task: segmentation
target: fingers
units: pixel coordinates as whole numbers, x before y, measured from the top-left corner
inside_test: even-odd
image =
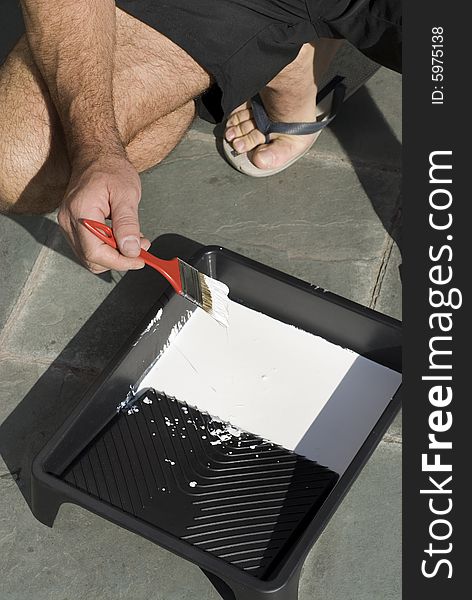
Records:
[[[112,269],[123,271],[142,268],[145,264],[140,255],[141,249],[147,249],[151,243],[140,232],[138,217],[138,208],[141,192],[140,180],[137,171],[126,159],[111,156],[97,160],[83,169],[73,170],[66,195],[61,205],[58,215],[59,223],[76,254],[92,272],[99,273]],[[118,249],[112,248],[95,236],[80,223],[80,218],[88,218],[104,223],[107,218],[111,219],[115,237],[117,241]]]
[[[87,266],[89,270],[95,274],[99,274],[111,269],[119,271],[138,270],[144,267],[145,263],[141,258],[131,259],[124,256],[116,250],[102,243],[97,239],[98,244],[96,250],[92,249],[88,253],[93,262],[87,261]],[[140,241],[140,249],[148,250],[152,243],[147,239],[141,236]]]
[[[135,270],[143,268],[145,263],[141,258],[131,258],[123,256],[119,251],[109,246],[97,238],[83,226],[72,212],[61,208],[58,217],[59,223],[64,230],[67,238],[78,257],[90,271],[96,274],[102,273],[110,269],[121,271]],[[87,207],[87,213],[88,217],[101,222],[105,222],[104,216],[100,209],[93,207]],[[142,237],[142,243],[144,247],[150,242]]]
[[[111,214],[113,231],[120,251],[123,255],[130,258],[138,257],[141,250],[141,236],[138,215],[138,206],[139,198],[134,197],[132,192],[125,197],[111,203]]]
[[[99,274],[111,269],[118,271],[138,270],[144,267],[145,265],[144,261],[138,258],[136,259],[130,259],[122,255],[116,250],[106,245],[102,245],[101,247],[97,247],[96,250],[92,249],[89,253],[90,259],[87,263],[87,267],[93,274]]]

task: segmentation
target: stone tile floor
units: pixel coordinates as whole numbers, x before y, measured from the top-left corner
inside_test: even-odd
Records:
[[[72,505],[64,505],[52,530],[36,522],[29,509],[29,467],[32,457],[67,415],[89,383],[103,367],[143,313],[153,293],[144,289],[133,301],[133,312],[111,293],[123,275],[96,277],[77,265],[52,218],[0,218],[0,451],[0,600],[119,600],[215,600],[219,597],[196,567],[140,538]],[[400,196],[401,78],[383,69],[348,102],[330,131],[325,132],[310,153],[284,174],[265,180],[255,181],[235,173],[218,155],[211,127],[198,121],[176,151],[159,167],[143,174],[142,229],[152,239],[165,232],[176,232],[206,244],[219,244],[400,319],[401,293],[399,272]],[[401,419],[397,418],[313,549],[303,570],[300,600],[399,600],[401,593]]]

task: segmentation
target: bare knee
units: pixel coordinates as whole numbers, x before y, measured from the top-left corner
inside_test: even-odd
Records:
[[[12,129],[11,122],[6,122],[0,115],[0,212],[22,214],[28,213],[39,214],[51,212],[56,209],[62,200],[69,178],[69,165],[67,155],[56,145],[48,150],[42,135],[35,136],[33,131],[28,132]]]
[[[205,91],[210,86],[210,76],[195,60],[176,44],[157,31],[118,9],[117,14],[116,47],[114,78],[113,83],[115,116],[122,141],[126,146],[142,131],[151,126],[157,121],[172,113]]]
[[[69,166],[62,139],[62,133],[58,126],[58,119],[40,76],[31,58],[26,40],[22,38],[0,69],[0,105],[3,109],[0,113],[0,213],[44,213],[53,211],[60,202],[68,181]]]
[[[31,181],[21,190],[16,186],[10,184],[8,180],[3,181],[3,173],[0,177],[0,214],[46,214],[54,211],[60,204],[64,195],[64,189],[59,189],[42,184],[44,183]]]
[[[6,136],[4,120],[0,116],[0,212],[18,214],[42,214],[54,211],[62,200],[69,178],[69,168],[67,156],[57,156],[57,151],[49,154],[45,157],[39,149],[41,140],[34,142],[30,139],[28,144],[22,144],[22,136],[15,137],[15,132],[9,131]]]

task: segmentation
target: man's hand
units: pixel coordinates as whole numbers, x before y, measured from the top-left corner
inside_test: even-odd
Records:
[[[151,243],[141,236],[138,218],[138,208],[141,192],[140,180],[137,171],[126,158],[120,156],[116,157],[107,156],[81,166],[73,168],[69,185],[58,215],[58,220],[76,254],[93,273],[101,273],[109,269],[123,271],[143,268],[144,262],[139,256],[141,248],[148,249]],[[114,233],[120,252],[102,242],[92,234],[79,222],[79,218],[88,218],[103,222],[107,217],[111,219]]]

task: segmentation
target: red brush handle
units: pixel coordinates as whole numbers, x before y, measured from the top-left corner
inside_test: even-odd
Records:
[[[141,248],[140,256],[146,264],[152,267],[164,276],[171,284],[177,293],[182,294],[182,285],[180,273],[179,260],[178,258],[167,260],[160,259]],[[92,233],[102,241],[113,248],[119,249],[111,228],[105,224],[91,219],[82,218],[78,220]]]

